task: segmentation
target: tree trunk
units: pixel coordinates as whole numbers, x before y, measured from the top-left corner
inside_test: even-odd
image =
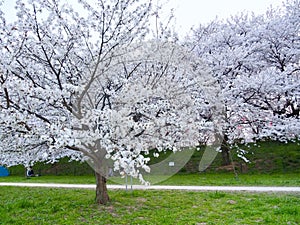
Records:
[[[228,146],[228,142],[227,144],[228,139],[227,135],[224,135],[223,140],[221,146],[222,163],[223,166],[229,165],[231,164],[230,157],[230,150]]]
[[[104,204],[104,205],[108,203],[110,199],[109,198],[107,190],[106,178],[99,173],[95,172],[96,182],[96,203],[99,204]]]
[[[229,149],[227,147],[223,147],[221,148],[222,160],[222,164],[223,166],[230,165],[230,160]]]

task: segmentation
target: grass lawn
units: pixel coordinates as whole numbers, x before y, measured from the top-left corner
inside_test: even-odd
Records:
[[[178,174],[173,176],[169,178],[161,176],[162,177],[145,177],[148,179],[154,184],[171,185],[194,185],[198,186],[207,185],[235,185],[239,186],[243,185],[250,186],[300,186],[300,173],[292,173],[264,174],[240,174],[236,180],[234,174],[230,173],[202,173],[200,174]],[[95,178],[91,175],[86,176],[47,176],[35,177],[28,179],[22,176],[16,176],[0,177],[0,182],[31,182],[50,183],[91,184],[95,184]],[[124,184],[126,180],[118,178],[115,178],[107,183],[117,183]],[[163,182],[156,183],[156,181],[161,181]],[[138,183],[136,180],[134,183]]]
[[[95,194],[93,190],[38,188],[14,187],[0,187],[0,224],[6,225],[17,224],[24,225],[28,224],[32,225],[39,224],[108,224],[164,224],[176,224],[180,225],[193,224],[203,225],[210,224],[280,224],[300,224],[300,195],[280,194],[259,194],[241,193],[207,192],[167,191],[134,191],[133,193],[122,191],[110,191],[111,203],[105,206],[99,206],[94,204],[94,198]]]

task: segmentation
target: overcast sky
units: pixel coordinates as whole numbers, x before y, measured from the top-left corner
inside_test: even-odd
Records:
[[[260,14],[265,12],[271,4],[275,8],[282,5],[282,0],[169,0],[169,2],[166,6],[165,10],[169,9],[174,8],[175,12],[176,23],[179,31],[180,30],[183,35],[193,26],[198,25],[201,23],[207,23],[217,17],[221,19],[230,17],[230,15],[234,15],[239,12],[246,11],[253,12],[256,14]],[[12,10],[15,0],[4,0],[4,8],[9,15]],[[156,0],[160,3],[162,1]],[[69,1],[71,2],[76,0]]]
[[[261,14],[265,12],[272,5],[273,8],[275,8],[282,5],[282,0],[170,0],[168,7],[175,9],[175,16],[177,24],[184,33],[188,31],[191,26],[197,25],[210,22],[217,17],[220,19],[224,19],[243,11],[253,12],[256,14]]]

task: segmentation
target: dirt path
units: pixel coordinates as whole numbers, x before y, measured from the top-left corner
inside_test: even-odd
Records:
[[[132,186],[128,185],[127,187],[124,185],[108,185],[108,189],[123,190],[127,189],[138,190],[172,190],[195,191],[228,191],[233,192],[237,191],[242,192],[279,192],[300,193],[300,187],[288,187],[254,186],[169,186],[155,185],[151,186],[135,185]],[[72,188],[95,189],[96,186],[92,184],[64,184],[42,183],[20,183],[0,182],[0,186],[8,186],[31,187],[37,187],[60,188]]]

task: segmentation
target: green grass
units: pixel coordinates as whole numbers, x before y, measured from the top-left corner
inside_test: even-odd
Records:
[[[233,174],[227,173],[216,173],[218,174],[210,173],[204,173],[202,174],[190,174],[186,175],[182,174],[178,174],[172,177],[167,180],[160,183],[160,184],[169,185],[213,185],[220,186],[226,185],[228,186],[233,185],[242,186],[240,185],[251,186],[300,186],[300,173],[280,174],[240,174],[236,179]]]
[[[94,204],[95,191],[89,190],[65,189],[5,187],[0,187],[0,225],[53,224],[155,224],[176,224],[180,225],[193,224],[205,225],[212,224],[296,224],[300,224],[300,195],[280,194],[251,194],[241,193],[207,192],[167,191],[134,191],[133,193],[122,191],[109,191],[112,202],[105,206],[99,206]]]
[[[196,224],[200,225],[217,224],[279,224],[300,224],[300,194],[267,194],[215,192],[163,191],[135,191],[131,192],[119,191],[108,191],[112,201],[106,206],[99,206],[94,203],[95,192],[91,190],[40,188],[12,187],[0,187],[0,225],[37,224],[165,224]],[[153,184],[160,180],[162,185],[196,185],[277,186],[300,186],[300,149],[299,145],[291,143],[285,145],[280,143],[272,142],[262,142],[259,147],[251,145],[247,157],[251,160],[251,164],[244,165],[233,155],[235,162],[247,169],[242,171],[237,168],[240,174],[237,179],[232,172],[215,172],[221,165],[220,154],[216,159],[211,167],[210,172],[189,174],[177,174],[171,177],[155,176],[148,177]],[[60,163],[47,165],[40,163],[34,166],[36,173],[41,172],[43,176],[27,179],[23,176],[25,171],[23,165],[10,168],[12,176],[6,177],[0,177],[0,182],[22,182],[88,184],[96,184],[92,169],[85,163],[69,162],[64,158]],[[201,152],[196,152],[191,159],[189,165],[181,171],[189,172],[189,169],[198,168]],[[118,183],[125,183],[124,179],[117,178]],[[109,180],[109,184],[114,182]]]
[[[274,172],[282,172],[280,173],[289,172],[300,172],[300,142],[292,142],[286,143],[271,141],[266,141],[264,142],[262,141],[255,144],[248,145],[248,147],[244,146],[239,146],[244,150],[248,152],[245,156],[249,159],[251,163],[247,165],[247,172],[269,172],[267,173]],[[235,161],[241,161],[234,155]]]
[[[22,176],[16,176],[0,177],[0,182],[15,182],[34,183],[57,183],[76,184],[95,184],[95,177],[91,175],[79,176],[55,176],[51,175],[53,176],[44,176],[27,178]]]
[[[255,144],[243,145],[239,145],[239,148],[245,151],[245,156],[251,163],[245,163],[245,161],[237,156],[239,152],[237,147],[233,147],[232,151],[232,155],[235,165],[235,169],[240,173],[287,173],[300,172],[300,142],[294,142],[284,143],[273,141],[262,141]],[[180,171],[185,172],[197,172],[198,170],[199,163],[202,157],[204,148],[200,151],[195,151],[191,158],[184,168]],[[219,152],[213,162],[207,170],[211,172],[221,171],[225,171],[227,168],[222,168],[222,154]],[[230,165],[227,169],[230,168],[231,169]]]
[[[260,142],[256,144],[251,144],[247,146],[243,145],[238,146],[246,151],[245,157],[249,159],[251,163],[245,163],[241,158],[237,157],[237,148],[232,148],[232,155],[236,170],[241,174],[274,173],[300,173],[300,146],[299,142],[295,143],[283,143],[272,141],[266,141],[264,142]],[[50,164],[46,164],[42,162],[36,163],[33,167],[35,172],[43,175],[58,175],[62,176],[69,175],[93,175],[93,169],[86,162],[82,163],[75,161],[71,161],[67,158],[61,158],[58,163]],[[199,163],[202,158],[204,148],[202,150],[194,152],[189,161],[180,171],[182,173],[197,173],[199,168]],[[219,153],[211,165],[205,172],[223,172],[228,170],[232,170],[232,165],[225,168],[222,165],[222,160],[221,153]],[[24,166],[20,165],[8,168],[12,175],[24,176],[25,172]],[[163,153],[162,152],[158,158],[153,157],[153,151],[149,156],[151,159],[150,164],[158,163],[173,153],[169,152]]]
[[[171,177],[167,179],[167,177],[152,177],[149,176],[151,182],[155,184],[155,180],[161,180],[163,181],[157,184],[168,185],[194,185],[198,186],[207,185],[228,185],[226,186],[232,185],[243,186],[241,185],[252,186],[300,186],[300,173],[288,173],[284,174],[280,173],[274,174],[240,174],[236,180],[234,174],[230,173],[201,173],[199,174],[178,174]],[[28,179],[22,176],[16,176],[0,177],[0,182],[28,182],[51,183],[59,183],[82,184],[94,184],[95,180],[94,176],[90,175],[91,176],[47,176],[35,177]],[[124,179],[117,179],[116,178],[117,182],[107,181],[111,184],[114,183],[118,183],[122,184],[126,183]],[[138,181],[134,181],[134,183],[139,184]]]

